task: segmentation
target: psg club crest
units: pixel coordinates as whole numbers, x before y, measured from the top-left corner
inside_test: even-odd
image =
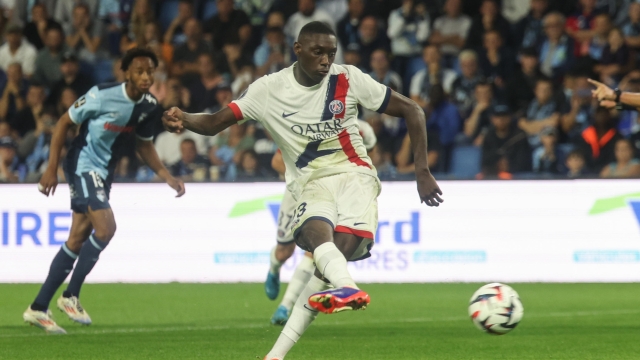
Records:
[[[336,115],[342,113],[342,112],[344,109],[344,105],[342,101],[338,100],[333,100],[329,105],[329,109],[332,114]]]

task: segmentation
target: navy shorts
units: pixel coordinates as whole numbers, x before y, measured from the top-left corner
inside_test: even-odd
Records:
[[[85,172],[80,175],[75,174],[67,174],[67,179],[69,184],[71,200],[71,210],[77,213],[87,213],[90,207],[92,211],[110,208],[109,200],[110,186],[111,184],[106,181],[94,170],[89,172]]]

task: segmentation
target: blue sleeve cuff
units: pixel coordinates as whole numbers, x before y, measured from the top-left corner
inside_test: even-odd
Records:
[[[386,109],[389,103],[391,94],[391,89],[388,87],[387,87],[385,96],[381,106],[375,111],[379,113],[383,113]]]

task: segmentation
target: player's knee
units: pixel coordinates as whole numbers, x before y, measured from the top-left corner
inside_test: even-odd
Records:
[[[70,237],[65,244],[69,250],[77,254],[79,253],[83,244],[83,239],[76,238]]]
[[[276,253],[275,255],[277,260],[281,262],[283,262],[290,258],[293,254],[295,250],[295,243],[289,243],[291,244],[281,245],[279,244],[276,249]]]
[[[296,240],[301,247],[306,250],[313,252],[315,249],[317,247],[324,243],[332,241],[331,233],[329,236],[322,226],[314,226],[307,223],[301,230]]]
[[[97,238],[101,240],[101,241],[108,242],[114,237],[116,231],[116,227],[115,222],[114,224],[110,224],[99,228],[96,227],[94,234]]]

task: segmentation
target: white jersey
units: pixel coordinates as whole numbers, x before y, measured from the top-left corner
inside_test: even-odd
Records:
[[[243,96],[229,104],[238,121],[252,119],[260,122],[272,135],[282,153],[286,168],[287,186],[296,198],[304,185],[311,179],[347,172],[361,172],[377,178],[376,171],[367,153],[360,131],[357,106],[359,104],[368,109],[383,112],[387,107],[392,91],[353,66],[332,64],[328,75],[320,83],[311,87],[305,87],[299,84],[292,73],[295,64],[274,74],[264,76],[251,84]]]

